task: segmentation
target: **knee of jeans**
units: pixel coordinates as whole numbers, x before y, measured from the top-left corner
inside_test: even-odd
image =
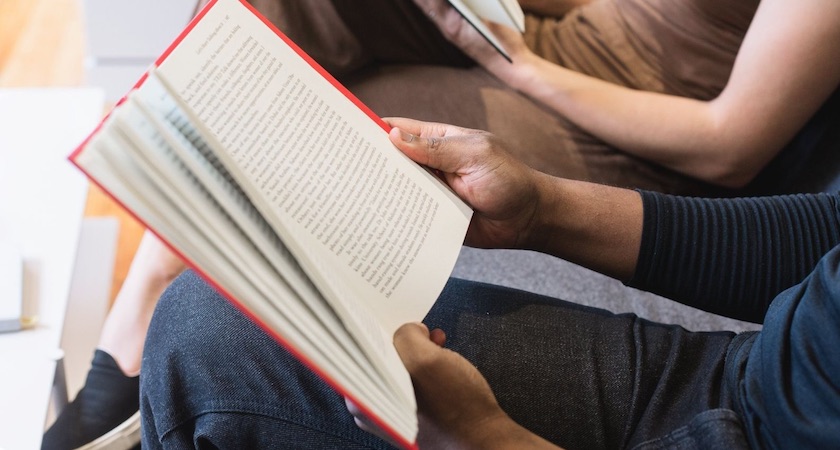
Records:
[[[211,335],[217,333],[217,327],[207,326],[230,314],[226,309],[231,307],[224,298],[198,275],[190,270],[183,273],[165,290],[157,304],[149,329],[146,341],[147,349],[151,347],[156,351],[151,354],[160,353],[164,354],[167,347],[174,346],[180,349],[212,341]]]

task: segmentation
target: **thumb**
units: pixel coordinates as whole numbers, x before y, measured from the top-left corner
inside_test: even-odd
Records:
[[[463,158],[460,153],[453,148],[453,138],[449,136],[435,137],[424,137],[410,133],[398,127],[393,127],[388,136],[394,145],[411,159],[420,164],[428,167],[450,173],[458,173],[464,163]]]
[[[409,373],[413,375],[417,372],[418,368],[429,365],[436,359],[438,352],[442,351],[440,346],[432,340],[430,331],[423,323],[409,323],[401,326],[394,334],[394,345],[402,361]]]

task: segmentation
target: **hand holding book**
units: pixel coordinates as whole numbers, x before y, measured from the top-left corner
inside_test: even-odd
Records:
[[[385,124],[243,0],[212,0],[70,159],[173,249],[214,286],[322,378],[355,403],[402,446],[412,447],[417,429],[416,406],[410,379],[391,342],[394,331],[404,322],[421,320],[442,290],[457,257],[472,212],[437,178],[401,154],[389,141]]]
[[[390,118],[385,121],[393,127],[389,135],[392,143],[415,162],[442,172],[445,180],[458,196],[473,208],[474,213],[465,241],[467,245],[480,248],[523,248],[528,243],[532,225],[537,214],[537,182],[543,175],[510,156],[503,148],[498,138],[487,132],[440,124],[422,122],[409,119]]]
[[[377,117],[243,0],[212,0],[101,125],[70,159],[298,358],[360,408],[364,415],[402,446],[412,447],[417,431],[416,405],[411,381],[391,341],[395,331],[403,323],[421,320],[434,302],[450,274],[468,226],[472,227],[472,245],[515,246],[522,220],[500,214],[528,193],[490,185],[474,186],[483,167],[464,174],[465,167],[442,165],[453,188],[479,188],[474,192],[511,192],[511,196],[472,196],[466,191],[458,192],[481,209],[483,217],[470,225],[471,209],[443,183],[400,152],[389,139],[389,125]],[[437,161],[422,158],[422,143],[431,150],[452,140],[473,145],[477,152],[486,150],[487,137],[477,132],[394,120],[416,138],[403,139],[404,150],[423,164],[436,166]],[[524,168],[511,164],[505,174],[524,175]],[[526,204],[514,207],[517,216],[528,217]],[[431,129],[443,130],[441,135],[430,134]]]
[[[514,54],[524,48],[521,35],[525,30],[525,18],[524,13],[516,0],[413,0],[438,27],[445,37],[480,64],[485,65],[495,58],[512,63]]]
[[[446,334],[440,329],[429,330],[423,323],[409,323],[399,328],[394,337],[394,344],[413,380],[418,401],[420,425],[417,441],[420,448],[518,448],[557,450],[556,446],[518,424],[502,410],[486,379],[471,362],[459,354],[444,347],[446,340]],[[346,403],[359,427],[394,444],[392,440],[375,425],[351,402]]]

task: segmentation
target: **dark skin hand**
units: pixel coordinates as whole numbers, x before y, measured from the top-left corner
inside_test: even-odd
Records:
[[[422,449],[557,449],[557,447],[515,423],[499,406],[486,380],[470,362],[457,353],[443,347],[446,337],[441,329],[429,330],[423,323],[408,323],[399,328],[394,336],[394,344],[412,379],[417,397],[419,425],[417,444]],[[348,407],[360,427],[387,440],[387,436],[368,421],[352,403],[348,402]]]
[[[632,191],[551,177],[532,169],[510,156],[501,140],[489,133],[440,124],[393,118],[385,121],[393,127],[389,135],[393,144],[415,162],[432,169],[475,211],[465,240],[468,245],[489,248],[519,248],[536,250],[561,257],[620,278],[630,277],[634,270],[640,242],[642,219],[641,196]],[[499,406],[489,385],[476,368],[462,356],[444,347],[446,338],[442,330],[428,330],[423,324],[406,324],[395,333],[394,344],[413,381],[418,405],[419,428],[418,443],[422,448],[557,448],[512,421]],[[348,407],[360,427],[387,439],[351,402]]]
[[[641,240],[642,208],[640,195],[633,191],[583,182],[552,177],[531,168],[512,157],[505,149],[505,143],[490,133],[442,124],[422,122],[408,119],[390,118],[385,121],[393,127],[389,136],[395,146],[414,161],[437,171],[458,196],[473,208],[474,214],[465,242],[470,246],[485,248],[512,248],[533,250],[557,256],[619,279],[629,279],[634,272]]]
[[[528,239],[527,233],[537,213],[539,192],[535,180],[535,172],[503,151],[501,141],[490,133],[438,124],[392,119],[390,124],[402,126],[391,131],[391,138],[406,155],[422,165],[436,169],[448,185],[479,214],[471,223],[466,239],[466,245],[483,248],[521,248]]]

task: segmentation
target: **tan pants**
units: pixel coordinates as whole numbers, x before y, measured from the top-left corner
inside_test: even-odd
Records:
[[[401,116],[487,130],[503,138],[514,155],[534,168],[554,175],[625,187],[635,187],[671,193],[717,195],[726,193],[700,182],[614,149],[539,103],[516,92],[474,64],[446,41],[410,0],[250,0],[273,23],[340,80],[379,116]],[[725,84],[738,46],[755,8],[742,8],[743,25],[722,31],[693,25],[716,40],[692,39],[680,49],[654,45],[658,12],[681,0],[597,0],[560,20],[528,16],[526,41],[533,50],[546,59],[587,74],[633,88],[700,98],[713,98]],[[694,65],[669,59],[677,53],[707,55]],[[680,45],[680,39],[666,38],[667,44]],[[626,28],[628,23],[645,32],[641,34]]]

